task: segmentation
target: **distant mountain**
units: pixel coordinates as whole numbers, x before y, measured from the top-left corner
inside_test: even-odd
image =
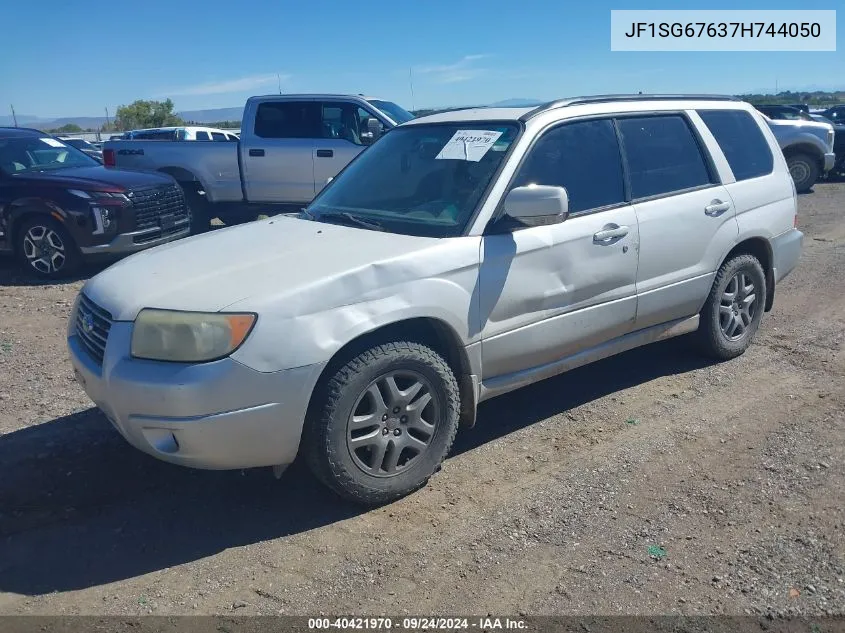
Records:
[[[242,120],[244,107],[234,107],[187,111],[178,112],[177,114],[185,121],[191,121],[199,123],[207,123],[225,121],[238,121]]]

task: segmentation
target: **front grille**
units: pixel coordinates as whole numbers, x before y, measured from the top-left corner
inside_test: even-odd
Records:
[[[134,208],[137,230],[159,228],[164,234],[173,233],[173,226],[175,222],[181,224],[188,220],[188,211],[181,187],[175,184],[153,188],[133,191],[129,194]]]
[[[107,340],[112,321],[112,316],[108,311],[100,307],[83,294],[80,294],[76,317],[75,329],[80,341],[90,355],[100,364],[102,363]]]

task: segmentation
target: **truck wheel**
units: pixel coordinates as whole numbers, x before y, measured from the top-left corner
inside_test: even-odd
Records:
[[[209,205],[206,199],[194,189],[189,186],[181,185],[189,213],[191,224],[191,235],[207,232],[210,228],[210,224]]]
[[[787,164],[790,174],[794,180],[797,192],[803,193],[811,189],[818,179],[820,170],[817,161],[809,155],[804,153],[796,153],[787,158]]]
[[[431,348],[415,342],[401,341],[376,345],[349,360],[333,373],[315,397],[320,399],[311,406],[303,440],[304,457],[317,478],[343,497],[363,505],[373,506],[390,502],[421,488],[436,471],[452,446],[458,427],[460,399],[456,378],[445,360]]]
[[[752,339],[758,328],[764,311],[766,292],[766,283],[764,271],[759,261],[753,255],[741,254],[723,263],[716,275],[710,293],[700,314],[699,328],[696,333],[701,351],[705,354],[718,360],[729,360],[742,354],[750,346]]]
[[[59,279],[75,274],[81,263],[81,256],[75,243],[66,230],[58,221],[46,215],[36,215],[25,218],[15,232],[14,250],[20,264],[26,271],[44,279]]]

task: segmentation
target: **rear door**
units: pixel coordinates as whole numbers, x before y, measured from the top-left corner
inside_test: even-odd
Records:
[[[315,195],[325,186],[330,178],[334,178],[347,164],[365,148],[366,124],[361,122],[374,115],[356,103],[340,101],[327,101],[320,104],[321,110],[321,133],[314,148]]]
[[[252,126],[251,131],[245,127],[242,137],[241,159],[246,199],[251,202],[309,203],[314,197],[314,150],[320,127],[320,103],[311,101],[282,101],[259,101],[252,122],[247,119],[246,126]]]
[[[617,122],[623,144],[631,197],[637,214],[640,237],[640,252],[636,283],[638,296],[636,324],[637,329],[693,315],[699,311],[710,289],[715,269],[737,238],[738,230],[734,205],[701,138],[685,112],[666,112],[654,114],[618,117]]]

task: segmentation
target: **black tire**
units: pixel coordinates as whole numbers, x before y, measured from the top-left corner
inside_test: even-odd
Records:
[[[181,185],[190,216],[191,228],[190,234],[193,235],[204,233],[210,230],[210,225],[211,221],[209,205],[205,197],[189,185]]]
[[[451,448],[458,428],[460,401],[457,380],[445,360],[429,347],[415,342],[399,341],[376,345],[348,360],[327,379],[317,393],[310,409],[303,436],[303,456],[317,478],[341,496],[362,505],[373,506],[388,503],[420,489],[438,469]],[[389,390],[385,398],[384,381],[394,377],[393,386],[401,388],[402,376],[415,376],[421,386],[419,391],[407,398],[408,405],[392,408]],[[420,449],[419,421],[408,418],[424,417],[435,420],[425,449]],[[372,414],[355,416],[361,419],[372,417],[372,422],[353,430],[350,426],[353,414],[374,403]],[[351,448],[353,434],[359,432],[368,445]],[[380,402],[388,407],[383,409],[371,394],[373,387],[382,397]],[[390,464],[394,454],[397,462],[408,460],[403,464]],[[378,445],[388,445],[378,454]],[[431,394],[431,399],[424,402],[426,392]],[[373,462],[368,470],[366,461]]]
[[[787,165],[793,178],[797,192],[802,193],[809,191],[818,180],[820,175],[820,171],[818,161],[808,154],[802,153],[797,153],[787,157]]]
[[[758,259],[750,254],[742,254],[734,257],[723,263],[716,275],[710,292],[700,315],[699,329],[696,333],[700,350],[706,355],[719,360],[728,360],[741,355],[749,347],[758,328],[764,312],[767,291],[764,271]],[[753,294],[754,298],[747,311],[743,311],[744,303]],[[727,298],[735,288],[738,293],[732,301]],[[739,286],[746,286],[745,290],[739,290]],[[754,285],[748,292],[748,284]],[[731,326],[737,328],[731,333]],[[740,327],[745,328],[738,333]],[[749,308],[753,305],[753,311]]]
[[[74,240],[60,222],[44,213],[25,217],[15,230],[14,251],[20,266],[28,273],[47,280],[62,279],[74,275],[78,270],[82,262],[82,257]]]

